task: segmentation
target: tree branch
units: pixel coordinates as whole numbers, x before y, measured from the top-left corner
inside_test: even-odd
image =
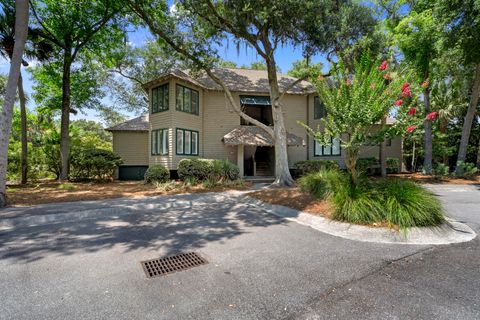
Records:
[[[38,13],[36,12],[34,4],[30,0],[30,5],[32,9],[33,14],[35,18],[42,28],[46,33],[43,32],[37,29],[32,29],[33,32],[50,41],[54,43],[60,47],[62,48],[66,47],[61,42],[61,41],[57,39],[53,33],[49,30],[43,22],[38,15]]]
[[[166,33],[163,29],[158,28],[147,13],[133,0],[129,1],[129,5],[134,12],[148,25],[152,32],[153,32],[167,43],[176,51],[196,64],[199,68],[203,69],[212,80],[222,87],[226,95],[228,100],[236,113],[245,120],[261,128],[273,137],[274,137],[274,132],[272,128],[249,116],[242,111],[240,106],[236,102],[231,91],[225,83],[213,73],[209,66],[199,59],[197,55],[190,52],[183,48],[170,37]]]
[[[288,85],[283,91],[280,95],[278,99],[278,101],[281,101],[286,93],[302,81],[308,79],[308,75],[306,75],[302,77],[298,79],[297,79]]]
[[[221,16],[216,9],[214,4],[210,1],[207,1],[207,5],[216,18],[219,20],[220,24],[216,23],[211,20],[205,16],[201,17],[206,19],[215,26],[219,28],[229,32],[239,37],[244,39],[252,45],[262,57],[266,59],[266,55],[265,51],[261,49],[257,41],[258,37],[252,34],[247,31],[246,30],[244,34],[240,34],[233,26],[228,19]],[[224,26],[228,29],[229,30],[225,30]]]

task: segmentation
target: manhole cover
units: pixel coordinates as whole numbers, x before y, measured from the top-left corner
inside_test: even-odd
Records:
[[[162,258],[149,260],[141,262],[142,266],[147,277],[150,278],[164,275],[188,269],[194,267],[209,263],[207,261],[195,252],[188,252]]]

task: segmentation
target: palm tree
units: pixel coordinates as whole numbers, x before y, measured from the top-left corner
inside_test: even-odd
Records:
[[[6,196],[6,179],[8,156],[8,147],[11,130],[13,108],[20,71],[25,44],[27,39],[28,31],[29,4],[27,0],[15,0],[15,37],[16,41],[13,48],[9,74],[4,101],[4,104],[0,114],[0,207],[7,205]]]
[[[5,59],[12,61],[13,53],[15,42],[15,0],[0,0],[3,10],[0,14],[0,55]],[[27,163],[28,154],[27,145],[27,125],[26,102],[26,98],[23,87],[23,79],[20,71],[17,88],[20,105],[21,123],[21,184],[27,183],[27,172],[28,168]],[[28,28],[28,37],[27,42],[22,60],[22,65],[26,67],[29,63],[24,59],[29,58],[40,60],[46,60],[52,51],[52,46],[46,41],[38,36],[34,29]]]
[[[455,80],[451,81],[443,81],[435,84],[432,89],[432,98],[431,102],[432,110],[438,112],[439,121],[439,129],[440,133],[445,134],[447,133],[447,125],[449,121],[457,117],[461,117],[465,110],[468,106],[468,102],[461,93],[460,84]],[[443,154],[443,163],[448,165],[448,154]]]

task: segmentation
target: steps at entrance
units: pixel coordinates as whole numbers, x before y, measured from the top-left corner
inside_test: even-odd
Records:
[[[270,176],[274,173],[271,172],[273,171],[270,167],[268,163],[269,162],[257,162],[256,165],[256,176]]]
[[[259,183],[273,183],[275,180],[276,179],[272,176],[248,176],[243,178],[247,181],[254,183],[254,184]]]

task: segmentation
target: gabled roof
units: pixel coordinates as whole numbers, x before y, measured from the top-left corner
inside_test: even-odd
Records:
[[[223,142],[228,145],[238,145],[261,146],[274,146],[274,142],[271,136],[263,129],[259,127],[255,126],[239,126],[228,133],[222,138]],[[287,132],[287,144],[290,146],[297,146],[303,144],[303,139],[293,134]]]
[[[224,81],[229,89],[235,92],[254,93],[269,94],[270,87],[268,81],[267,70],[232,69],[234,68],[218,68],[211,70],[215,75]],[[175,69],[171,72],[145,84],[144,87],[148,88],[160,83],[170,77],[178,78],[191,83],[206,90],[223,91],[221,87],[206,74],[204,73],[197,77],[193,77],[186,71]],[[301,81],[286,92],[290,94],[305,94],[314,93],[315,89],[313,85],[306,81]],[[279,88],[282,92],[292,83],[298,79],[283,74],[277,73]]]
[[[149,131],[150,126],[149,123],[149,114],[145,114],[140,116],[124,122],[114,126],[106,129],[108,131]]]

